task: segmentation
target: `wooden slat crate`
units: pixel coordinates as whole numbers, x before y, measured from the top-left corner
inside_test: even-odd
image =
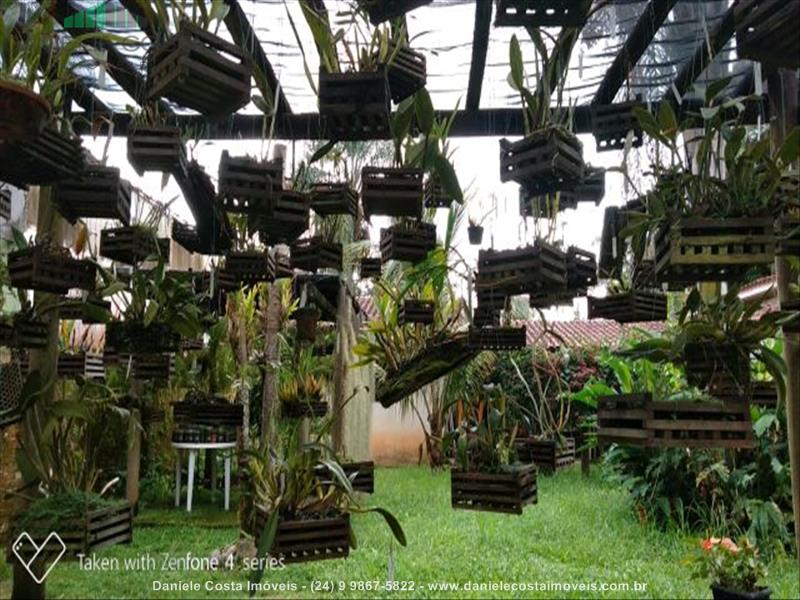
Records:
[[[150,258],[159,256],[163,257],[165,262],[169,262],[170,248],[169,239],[156,237],[155,233],[141,226],[133,226],[110,229],[103,229],[101,233],[99,254],[103,257],[126,264],[135,265]]]
[[[490,350],[511,350],[525,348],[526,344],[526,327],[479,327],[473,326],[468,329],[467,345],[471,348]]]
[[[268,215],[250,215],[248,218],[259,232],[260,240],[266,245],[270,246],[281,243],[289,244],[301,236],[309,228],[310,208],[310,200],[308,195],[298,192],[284,190],[273,204],[272,214]]]
[[[500,177],[502,182],[514,181],[525,187],[528,192],[535,194],[545,194],[573,188],[581,181],[584,175],[584,165],[582,155],[582,145],[576,136],[560,128],[551,127],[532,134],[516,142],[511,142],[505,138],[500,140]]]
[[[492,281],[478,272],[475,280],[476,284],[477,308],[482,309],[499,311],[504,309],[509,296],[505,292],[498,288],[492,287]]]
[[[85,300],[73,297],[62,296],[59,300],[58,312],[60,320],[80,320],[88,324],[93,324],[99,322],[86,315],[82,307],[86,304],[93,306],[95,309],[103,311],[111,316],[111,302],[95,297],[90,297]]]
[[[780,308],[782,311],[786,311],[793,314],[793,318],[782,324],[783,333],[800,332],[800,298],[792,298],[781,302],[780,303]]]
[[[465,509],[521,515],[524,507],[530,504],[536,504],[538,500],[537,469],[535,465],[529,464],[515,468],[509,472],[493,473],[468,472],[451,470],[451,504],[454,509]]]
[[[163,323],[152,323],[145,327],[142,322],[134,321],[112,321],[106,324],[106,333],[105,346],[121,353],[130,353],[153,354],[164,352],[172,352],[178,350],[180,338],[169,326]]]
[[[180,173],[186,166],[187,156],[180,128],[168,126],[137,126],[127,136],[127,156],[129,162],[140,176],[149,171],[154,171],[166,173]]]
[[[357,217],[358,213],[358,194],[347,182],[331,183],[320,182],[313,184],[310,196],[310,204],[312,209],[319,215],[325,216],[342,214]]]
[[[368,14],[371,25],[377,25],[383,22],[395,19],[417,8],[429,4],[434,0],[356,0],[358,5]]]
[[[219,164],[219,197],[222,208],[229,213],[249,214],[253,213],[270,215],[274,203],[279,198],[283,190],[283,158],[267,161],[261,161],[250,156],[233,157],[224,149]]]
[[[359,462],[342,463],[341,466],[347,476],[351,479],[351,483],[354,490],[365,493],[374,493],[374,473],[375,465],[373,461],[363,461]]]
[[[750,399],[752,404],[759,406],[770,408],[776,408],[778,401],[778,391],[774,382],[766,381],[757,381],[751,383],[750,394]]]
[[[47,127],[35,138],[22,140],[3,153],[3,159],[0,163],[0,180],[21,188],[25,188],[30,185],[47,185],[72,178],[83,172],[86,162],[81,140],[62,133],[53,127]]]
[[[485,327],[500,327],[500,310],[482,305],[478,305],[474,310],[472,323],[474,327],[484,328]]]
[[[349,554],[350,526],[349,514],[343,513],[338,516],[330,518],[318,518],[305,514],[303,519],[280,519],[275,539],[268,554],[273,557],[282,557],[285,564],[342,558],[346,558]],[[254,537],[258,540],[268,520],[268,516],[261,507],[257,508]]]
[[[592,132],[596,140],[596,152],[619,150],[624,150],[629,131],[633,131],[632,147],[640,147],[643,143],[643,132],[633,111],[635,107],[647,108],[640,99],[606,105],[591,105],[591,114]]]
[[[290,402],[286,401],[281,404],[282,416],[295,419],[308,417],[313,418],[324,417],[328,411],[328,405],[326,401],[298,400]]]
[[[575,463],[575,438],[547,439],[538,439],[527,437],[517,437],[515,443],[520,460],[533,463],[540,469],[551,472],[567,468]]]
[[[598,428],[597,432],[598,440],[601,444],[617,443],[626,445],[647,446],[651,437],[651,433],[645,426],[650,415],[649,406],[653,397],[649,394],[621,394],[619,395],[600,397],[598,401],[597,410]]]
[[[328,73],[321,69],[319,75],[319,110],[323,123],[323,130],[327,133],[326,137],[337,140],[350,140],[379,138],[390,132],[389,120],[390,110],[390,93],[384,67],[381,66],[378,70],[370,72]]]
[[[606,319],[613,320],[619,323],[631,323],[647,321],[663,321],[667,319],[667,296],[662,292],[655,290],[634,290],[627,292],[608,296],[604,298],[588,297],[588,319]]]
[[[343,249],[341,244],[327,241],[318,236],[297,240],[291,246],[290,263],[293,268],[311,272],[315,272],[321,269],[333,269],[341,272],[343,261]]]
[[[795,0],[739,0],[734,7],[734,11],[737,55],[741,58],[761,62],[772,67],[780,67],[790,69],[800,68],[800,39],[797,34],[797,24],[800,20],[800,3]]]
[[[97,218],[118,220],[127,226],[130,222],[131,206],[131,186],[128,181],[121,179],[119,169],[102,165],[88,165],[80,177],[61,182],[56,186],[55,195],[56,206],[60,214],[73,224],[80,218]]]
[[[11,217],[11,191],[3,188],[0,192],[0,219],[9,220]]]
[[[179,31],[163,44],[154,47],[148,58],[146,99],[150,101],[165,97],[187,108],[193,109],[207,116],[219,118],[228,116],[249,102],[250,98],[251,68],[243,49],[183,19],[179,26]]]
[[[420,89],[424,88],[427,80],[426,59],[423,54],[405,46],[397,50],[392,61],[386,68],[386,73],[392,100],[397,104],[416,93]],[[390,49],[390,57],[395,50]]]
[[[777,238],[776,251],[776,255],[800,256],[800,217],[781,216],[776,222],[776,232]],[[800,193],[798,190],[795,197]]]
[[[657,447],[702,448],[753,448],[753,433],[748,401],[739,399],[734,401],[726,400],[719,402],[652,402],[647,406],[651,413],[646,422],[646,426],[652,433],[649,445]]]
[[[398,168],[364,167],[361,173],[361,192],[362,204],[365,216],[369,219],[372,215],[379,215],[397,217],[408,217],[420,219],[422,215],[423,185],[423,170],[413,168]]]
[[[688,383],[701,389],[709,388],[737,386],[744,388],[750,383],[750,361],[749,354],[741,352],[736,346],[731,344],[710,342],[706,343],[687,343],[684,347],[685,370]]]
[[[398,314],[397,321],[398,325],[412,324],[432,325],[434,321],[435,302],[431,301],[415,299],[405,299],[401,305]]]
[[[379,279],[382,274],[382,264],[380,258],[372,258],[366,257],[361,259],[360,264],[359,275],[362,279],[371,278]]]
[[[554,306],[572,306],[575,298],[586,294],[586,290],[575,290],[567,289],[568,290],[550,292],[545,291],[529,294],[529,306],[532,308],[546,308]]]
[[[143,381],[152,381],[165,382],[171,377],[174,371],[174,356],[170,353],[159,353],[157,354],[134,354],[130,362],[132,378]],[[121,360],[123,365],[127,365],[129,361],[127,355],[122,355]]]
[[[97,266],[93,261],[72,258],[66,249],[66,255],[57,255],[51,254],[49,249],[43,246],[32,246],[9,253],[7,260],[9,277],[12,287],[63,294],[70,289],[77,288],[87,290],[94,290],[96,283]]]
[[[61,353],[58,355],[57,368],[57,374],[59,377],[72,378],[83,377],[94,380],[103,380],[105,377],[105,369],[102,354],[87,352],[80,352],[78,353]]]
[[[587,19],[591,1],[581,0],[497,0],[497,5],[494,23],[495,27],[583,27]]]
[[[275,277],[275,264],[274,257],[266,250],[260,251],[255,250],[251,251],[229,252],[226,257],[225,265],[220,274],[227,280],[232,280],[241,285],[250,285],[260,282],[272,282]]]
[[[216,403],[208,403],[194,404],[187,402],[173,403],[173,414],[175,423],[199,425],[221,425],[235,427],[241,427],[243,423],[243,408],[242,404]]]
[[[478,272],[480,276],[475,286],[479,289],[492,288],[503,292],[508,295],[534,293],[544,289],[559,289],[566,288],[567,280],[566,254],[556,247],[539,240],[535,245],[509,250],[480,250],[478,258]]]
[[[423,203],[426,208],[449,208],[454,200],[445,192],[443,187],[439,182],[432,178],[429,178],[425,180],[423,196],[424,200]]]
[[[407,224],[400,223],[381,229],[380,244],[382,262],[393,260],[407,261],[415,264],[424,260],[430,251],[436,248],[436,230],[434,225],[425,223]]]
[[[683,218],[667,227],[663,227],[656,233],[655,244],[656,261],[655,265],[657,281],[667,283],[691,284],[704,281],[738,281],[756,267],[765,267],[773,263],[775,254],[775,239],[772,219],[745,218],[729,219]]]
[[[574,246],[570,246],[567,250],[566,256],[567,270],[567,288],[570,290],[581,290],[585,293],[586,288],[597,284],[597,266],[594,253],[580,249]]]
[[[0,346],[19,348],[41,349],[47,346],[48,331],[48,327],[45,321],[17,313],[10,321],[0,323]]]

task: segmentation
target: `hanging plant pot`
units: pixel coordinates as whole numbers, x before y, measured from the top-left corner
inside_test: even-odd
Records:
[[[77,378],[82,377],[88,380],[103,380],[105,377],[105,369],[102,355],[89,352],[80,352],[76,353],[59,353],[57,361],[57,373],[58,377],[69,378]]]
[[[310,198],[305,194],[293,191],[283,191],[274,204],[271,214],[267,215],[261,214],[248,216],[248,226],[252,229],[258,231],[263,244],[270,246],[282,243],[290,244],[302,235],[309,228],[310,208]]]
[[[597,435],[600,443],[605,444],[614,443],[631,446],[649,446],[651,433],[645,426],[650,415],[649,406],[652,400],[652,394],[645,394],[624,394],[600,397],[598,401],[597,413],[598,425]]]
[[[580,249],[574,246],[570,246],[567,250],[566,256],[567,268],[567,289],[577,293],[574,295],[585,295],[587,288],[597,284],[597,268],[596,259],[594,253]]]
[[[162,126],[136,126],[127,136],[127,156],[129,162],[140,176],[149,171],[153,171],[173,174],[182,172],[186,169],[187,157],[185,147],[181,135],[181,131],[178,127]]]
[[[67,249],[54,249],[45,245],[38,245],[8,253],[8,269],[11,285],[16,288],[64,294],[70,289],[77,288],[87,290],[95,289],[97,266],[93,261],[75,259],[70,256]]]
[[[502,290],[492,287],[494,283],[491,279],[482,275],[478,272],[475,280],[478,309],[498,311],[498,313],[505,308],[509,295]]]
[[[71,178],[82,173],[86,165],[85,157],[80,139],[67,136],[49,125],[35,138],[25,138],[14,144],[0,144],[0,180],[21,188],[25,188],[30,185],[47,185]]]
[[[488,350],[509,350],[522,349],[526,347],[526,327],[481,327],[471,326],[468,331],[468,338],[467,343],[468,347],[475,349]]]
[[[573,187],[569,186],[565,189],[560,189],[551,194],[539,195],[531,193],[521,185],[519,192],[520,216],[546,218],[566,209],[576,209],[581,202],[591,202],[599,206],[605,192],[605,169],[592,167],[587,165],[584,170],[584,175],[580,182]]]
[[[176,220],[172,220],[171,239],[190,253],[211,254],[211,252],[205,252],[206,248],[200,239],[199,235],[195,227]]]
[[[714,219],[702,218],[683,218],[658,230],[655,237],[655,269],[658,282],[684,285],[705,281],[740,281],[755,268],[766,268],[774,262],[775,250],[775,239],[772,219],[746,218]]]
[[[280,517],[274,541],[268,553],[271,557],[282,559],[282,563],[286,564],[342,558],[349,556],[350,544],[350,522],[348,513],[339,513],[332,516],[322,516],[318,514],[309,514]],[[253,525],[257,546],[260,537],[269,519],[269,515],[260,507],[257,507]]]
[[[251,70],[243,49],[199,27],[184,19],[179,26],[179,31],[165,43],[153,48],[148,57],[147,88],[146,99],[150,101],[165,97],[184,107],[192,109],[210,117],[220,118],[230,115],[249,102]]]
[[[533,133],[519,141],[513,143],[504,138],[500,140],[500,178],[502,182],[514,181],[525,187],[527,191],[533,194],[546,194],[561,190],[573,189],[582,179],[584,174],[584,165],[582,155],[582,145],[575,135],[560,127],[552,126]]]
[[[593,136],[595,136],[597,152],[624,150],[629,132],[633,132],[632,147],[640,147],[643,143],[643,132],[633,111],[637,106],[646,110],[646,105],[638,98],[634,100],[606,105],[591,105],[590,116]]]
[[[632,291],[611,295],[604,298],[588,297],[588,319],[607,319],[622,323],[630,323],[650,321],[665,321],[667,317],[667,298],[665,293],[655,290],[630,290]]]
[[[750,383],[750,360],[749,353],[730,343],[718,342],[694,342],[684,345],[684,356],[687,379],[690,385],[694,385],[701,389],[714,388],[731,384],[744,388]]]
[[[754,444],[749,402],[738,399],[718,402],[652,402],[647,406],[650,412],[645,426],[653,433],[649,445],[653,447],[702,448],[752,448]]]
[[[359,462],[342,463],[341,466],[346,476],[351,480],[351,484],[354,491],[370,494],[374,493],[374,477],[375,463],[372,461],[363,461]]]
[[[439,181],[431,177],[425,181],[424,190],[424,206],[427,208],[449,208],[454,200],[445,191],[443,187]]]
[[[518,438],[515,441],[520,460],[527,462],[533,462],[538,468],[551,473],[570,467],[575,461],[575,439],[570,437],[555,439]]]
[[[359,274],[360,278],[365,279],[370,278],[379,279],[382,274],[382,264],[380,258],[362,258],[360,262]]]
[[[298,339],[306,341],[315,341],[317,330],[317,324],[321,315],[321,311],[315,306],[307,306],[296,309],[293,314],[297,327],[297,335]]]
[[[129,374],[133,379],[143,381],[151,381],[163,383],[168,381],[174,372],[174,355],[167,353],[141,354],[137,353],[129,356],[123,354],[121,357],[122,365],[125,366],[130,362],[131,369]]]
[[[711,586],[713,600],[770,600],[771,594],[771,589],[767,587],[760,588],[754,592],[743,592],[723,587],[713,583]]]
[[[380,246],[382,261],[397,260],[410,262],[416,264],[424,260],[430,251],[434,250],[436,246],[436,230],[434,225],[420,222],[413,224],[398,223],[387,228],[381,228]]]
[[[271,161],[260,161],[249,156],[233,157],[224,149],[219,164],[219,196],[222,207],[226,212],[244,214],[267,214],[272,210],[273,204],[283,191],[283,159],[279,158]]]
[[[800,20],[800,3],[781,0],[739,0],[734,7],[734,12],[737,53],[740,59],[747,59],[763,63],[768,66],[790,69],[800,69],[800,42],[797,35],[797,24]]]
[[[328,242],[317,236],[298,240],[291,245],[291,268],[312,272],[322,269],[330,269],[342,271],[343,252],[342,245],[338,243]]]
[[[529,464],[509,468],[508,472],[488,473],[451,470],[451,503],[453,508],[506,513],[521,515],[524,507],[538,502],[537,489],[537,470],[535,465]]]
[[[397,321],[398,325],[411,324],[432,325],[434,321],[435,303],[432,301],[413,299],[405,299],[398,312]]]
[[[422,215],[423,183],[423,170],[413,168],[397,168],[363,167],[361,175],[361,195],[364,214],[367,219],[374,215],[380,215],[396,217],[407,217],[421,219]]]
[[[367,13],[371,24],[376,25],[386,21],[396,19],[417,8],[429,4],[434,0],[357,0],[359,7]]]
[[[404,46],[397,50],[391,49],[389,53],[393,58],[390,64],[385,67],[392,100],[398,104],[426,86],[426,59],[423,54]]]
[[[535,293],[541,290],[567,288],[567,271],[566,254],[556,247],[539,240],[535,244],[516,249],[498,251],[493,249],[481,250],[478,257],[478,271],[479,279],[475,282],[478,289],[495,289],[509,296],[518,294]]]
[[[11,218],[11,191],[3,188],[0,192],[0,219],[3,219],[7,221]]]
[[[344,182],[338,183],[315,183],[312,187],[310,203],[312,209],[319,215],[325,216],[336,215],[350,215],[355,218],[358,214],[358,195],[348,183]]]
[[[529,306],[532,308],[538,308],[542,309],[557,306],[572,306],[575,298],[584,294],[586,290],[573,290],[566,289],[558,291],[546,291],[538,292],[529,296]]]
[[[321,400],[301,399],[291,401],[283,401],[281,411],[284,417],[293,419],[312,418],[320,418],[325,416],[328,411],[328,406],[327,402]]]
[[[470,224],[468,227],[468,237],[470,245],[481,245],[483,237],[484,230],[483,226]]]
[[[321,69],[319,75],[319,111],[325,137],[336,140],[351,140],[380,139],[390,134],[389,118],[390,114],[390,93],[385,68],[381,65],[376,71],[368,72],[328,73]]]
[[[581,28],[585,25],[591,5],[591,0],[497,0],[497,5],[494,23],[495,27],[532,27],[536,28],[549,27],[570,27]]]
[[[129,354],[155,354],[178,351],[180,342],[180,335],[173,331],[169,324],[159,323],[152,323],[146,327],[141,321],[128,320],[126,321],[111,321],[106,326],[106,333],[105,344],[106,348],[111,348],[118,353]]]
[[[5,144],[12,144],[24,139],[32,139],[38,136],[44,128],[49,118],[51,110],[49,103],[38,94],[24,86],[13,81],[3,80],[0,84],[0,140]]]
[[[55,202],[59,213],[71,223],[75,223],[78,218],[96,218],[118,220],[127,226],[130,222],[131,204],[131,186],[128,181],[121,179],[119,169],[102,165],[88,165],[80,177],[60,182],[55,188]]]
[[[163,238],[157,238],[154,232],[142,226],[126,227],[102,230],[101,235],[99,252],[101,256],[125,264],[134,265],[157,256],[163,257],[165,262],[169,262],[170,248],[169,239]]]
[[[0,346],[15,348],[23,348],[40,349],[47,347],[48,330],[48,326],[46,322],[40,319],[34,318],[24,313],[16,313],[12,316],[0,320]]]
[[[267,250],[258,251],[229,252],[226,257],[225,266],[221,271],[222,275],[234,281],[240,285],[252,285],[261,282],[270,282],[275,280],[275,261],[273,257]]]

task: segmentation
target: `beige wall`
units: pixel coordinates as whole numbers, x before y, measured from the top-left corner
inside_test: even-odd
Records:
[[[424,451],[424,435],[422,427],[415,413],[411,411],[404,413],[398,404],[389,408],[385,408],[373,401],[370,443],[370,456],[378,464],[387,466],[413,464],[417,464],[420,458],[420,447]],[[415,399],[416,404],[423,418],[427,418],[422,399],[417,395]]]

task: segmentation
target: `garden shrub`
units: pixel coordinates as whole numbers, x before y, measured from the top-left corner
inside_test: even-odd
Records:
[[[103,497],[98,494],[76,490],[71,490],[57,493],[37,500],[30,504],[18,518],[16,524],[17,531],[25,531],[32,535],[37,533],[46,535],[53,531],[65,531],[69,524],[75,523],[82,529],[84,515],[88,512],[117,505],[120,501]]]

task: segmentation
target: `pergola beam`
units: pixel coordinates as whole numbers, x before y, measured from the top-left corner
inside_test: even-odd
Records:
[[[669,100],[675,104],[678,100],[674,95],[675,90],[682,97],[690,90],[699,76],[725,46],[735,33],[735,4],[724,13],[721,19],[708,34],[708,39],[704,39],[700,42],[691,58],[683,65],[670,88],[666,91],[662,100]]]
[[[601,105],[612,103],[623,83],[642,56],[678,0],[651,0],[646,7],[606,73],[595,94],[592,103]]]
[[[492,2],[477,2],[476,7],[472,49],[472,54],[467,94],[466,107],[467,111],[475,111],[479,109],[483,81],[491,26]]]

